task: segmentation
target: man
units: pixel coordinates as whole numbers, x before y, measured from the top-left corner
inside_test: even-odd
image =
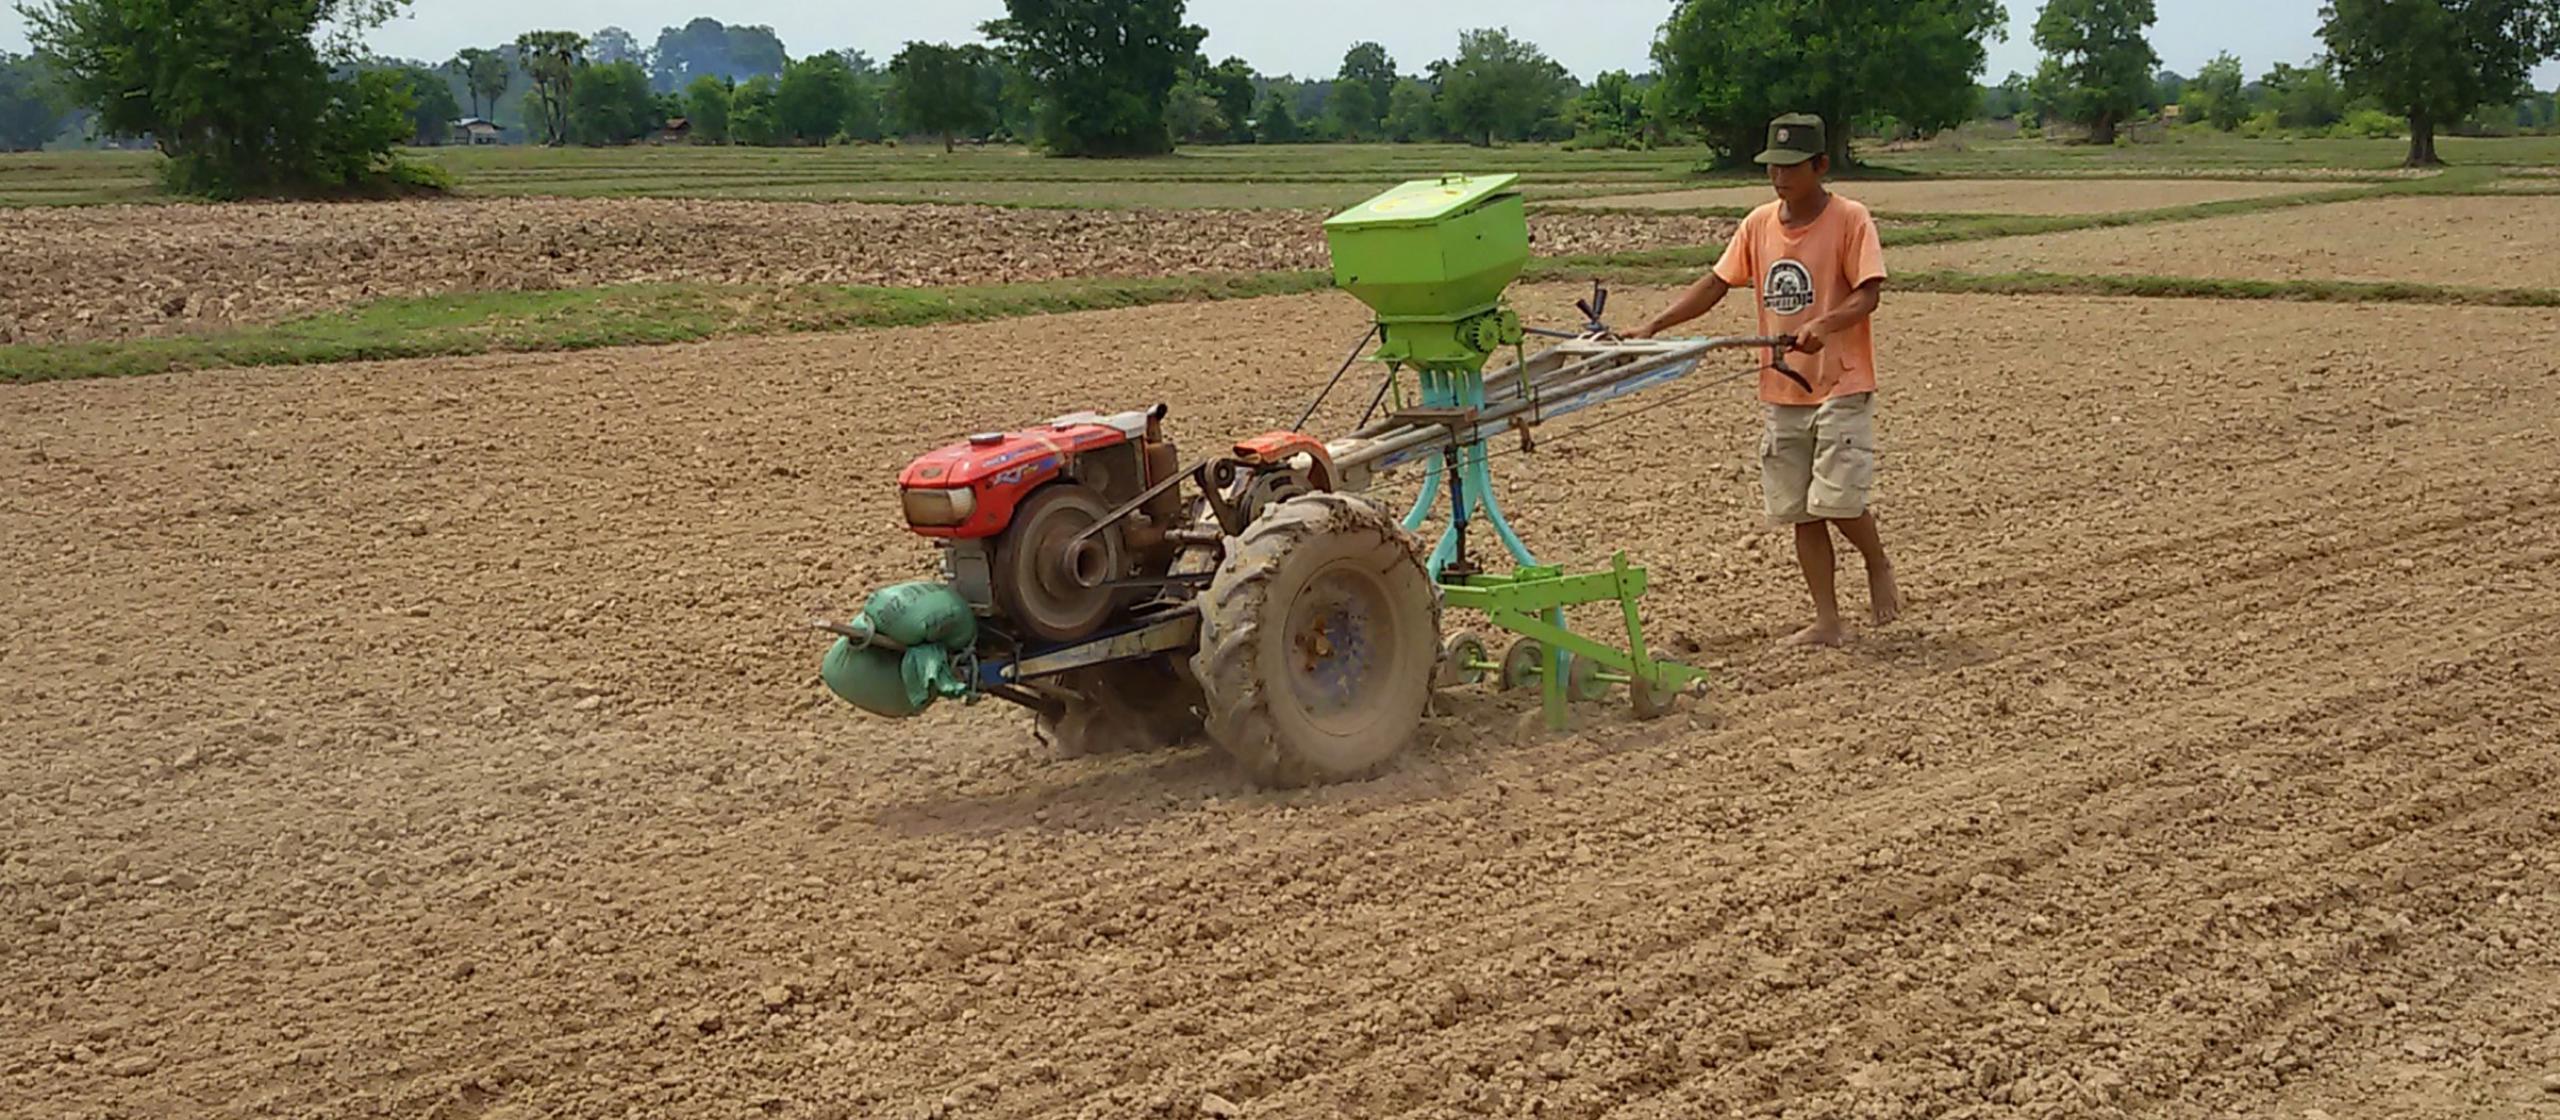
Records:
[[[1815,622],[1787,639],[1785,645],[1839,645],[1846,637],[1835,594],[1834,527],[1865,559],[1872,616],[1879,627],[1896,619],[1902,607],[1893,573],[1868,506],[1876,461],[1873,422],[1875,375],[1870,324],[1885,276],[1878,232],[1866,206],[1834,195],[1823,185],[1829,169],[1824,121],[1815,115],[1789,114],[1772,121],[1759,163],[1766,166],[1777,199],[1754,210],[1743,222],[1713,270],[1631,336],[1645,339],[1713,310],[1734,286],[1757,289],[1761,335],[1793,335],[1794,350],[1813,357],[1788,362],[1808,383],[1804,387],[1768,366],[1760,372],[1759,393],[1768,417],[1761,452],[1764,499],[1769,518],[1793,526],[1797,557],[1815,608]]]

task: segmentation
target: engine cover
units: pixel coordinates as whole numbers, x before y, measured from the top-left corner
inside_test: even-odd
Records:
[[[909,494],[906,504],[911,529],[921,535],[948,540],[980,540],[998,535],[1011,523],[1017,505],[1033,490],[1059,476],[1079,456],[1128,444],[1144,434],[1149,416],[1144,410],[1107,415],[1081,411],[1057,417],[1043,425],[1009,433],[985,433],[928,453],[911,462],[898,478],[902,490],[956,494]],[[929,504],[936,514],[919,522],[919,509]],[[1096,486],[1107,492],[1123,489],[1118,485]],[[929,496],[935,501],[921,504],[917,499]]]

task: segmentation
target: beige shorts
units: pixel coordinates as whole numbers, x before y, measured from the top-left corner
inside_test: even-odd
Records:
[[[1851,520],[1866,512],[1874,482],[1876,463],[1872,392],[1834,398],[1818,406],[1767,406],[1768,423],[1760,452],[1766,513],[1774,524],[1797,524],[1817,520]]]

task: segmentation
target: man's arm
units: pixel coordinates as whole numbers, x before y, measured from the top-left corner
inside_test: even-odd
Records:
[[[1795,332],[1797,352],[1820,353],[1826,338],[1867,318],[1878,308],[1883,280],[1879,278],[1868,281],[1852,291],[1838,308],[1807,323]]]
[[[1720,276],[1711,271],[1686,290],[1672,305],[1635,330],[1621,336],[1633,339],[1648,339],[1667,329],[1696,318],[1714,309],[1731,290],[1731,286]]]

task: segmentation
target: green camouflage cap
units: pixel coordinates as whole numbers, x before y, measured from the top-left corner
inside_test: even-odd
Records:
[[[1817,115],[1797,113],[1778,116],[1768,127],[1767,148],[1756,157],[1756,162],[1766,165],[1795,165],[1827,153],[1827,139],[1823,120]]]

